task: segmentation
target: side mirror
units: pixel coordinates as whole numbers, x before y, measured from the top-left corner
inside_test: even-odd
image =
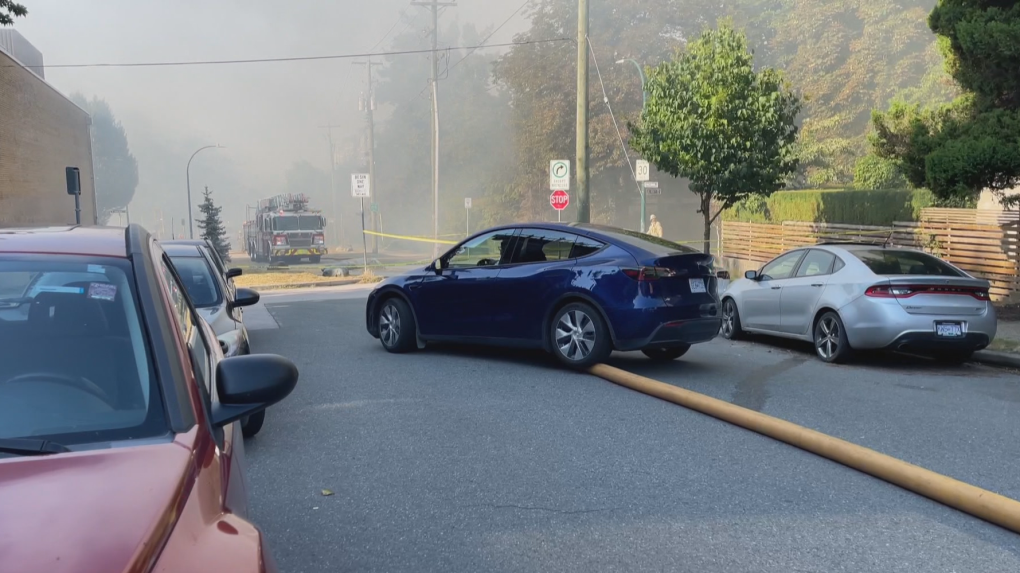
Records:
[[[232,309],[250,306],[257,304],[260,299],[260,294],[256,291],[244,288],[237,288],[234,301],[230,305]]]
[[[295,388],[299,375],[297,367],[290,361],[280,356],[264,354],[260,355],[256,354],[227,358],[219,362],[216,372],[216,384],[219,401],[213,405],[211,416],[214,427],[223,427],[245,417],[262,411],[286,398]]]
[[[718,271],[717,274],[717,278],[723,280],[730,280],[730,274],[728,271],[722,270],[724,271]]]
[[[747,271],[744,273],[744,277],[749,280],[756,280],[758,279],[758,275],[757,271],[751,270],[752,271]]]
[[[243,270],[240,268],[232,268],[226,271],[226,276],[227,280],[243,275]]]
[[[444,267],[443,264],[443,258],[438,258],[440,259],[436,259],[433,263],[433,267],[437,275],[441,273]]]

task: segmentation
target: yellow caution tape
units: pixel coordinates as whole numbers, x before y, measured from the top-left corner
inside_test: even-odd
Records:
[[[421,242],[444,244],[455,245],[459,243],[456,241],[450,241],[433,239],[429,238],[408,236],[395,235],[375,232],[366,230],[363,233],[370,235],[405,240]]]

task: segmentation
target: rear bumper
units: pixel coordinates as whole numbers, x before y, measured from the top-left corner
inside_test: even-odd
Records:
[[[997,328],[996,314],[990,305],[980,314],[964,315],[909,314],[896,300],[861,297],[838,310],[845,326],[848,339],[853,348],[865,350],[929,347],[933,348],[982,350],[994,339]],[[964,336],[957,338],[941,338],[936,336],[934,323],[943,321],[958,322],[963,324]]]
[[[273,248],[272,251],[273,256],[319,256],[326,255],[329,251],[324,247],[286,248],[285,246],[280,248]]]
[[[692,309],[695,316],[686,318],[660,317],[648,324],[647,335],[638,337],[630,337],[623,340],[617,339],[614,344],[617,351],[632,351],[650,347],[660,347],[681,344],[696,344],[710,341],[718,336],[722,321],[717,303],[698,305]],[[692,314],[689,310],[686,314]]]
[[[969,333],[959,338],[941,338],[931,332],[913,332],[903,334],[887,347],[890,350],[927,352],[950,351],[977,351],[986,348],[991,341],[988,335],[981,333]]]

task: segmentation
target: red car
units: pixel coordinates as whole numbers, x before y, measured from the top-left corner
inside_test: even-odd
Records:
[[[136,225],[126,229],[74,227],[0,231],[0,573],[263,572],[276,570],[261,531],[248,521],[243,446],[238,420],[261,411],[285,398],[294,388],[299,375],[293,363],[272,354],[224,358],[213,333],[197,313],[171,263],[153,237]],[[257,303],[257,293],[238,288],[236,306]]]

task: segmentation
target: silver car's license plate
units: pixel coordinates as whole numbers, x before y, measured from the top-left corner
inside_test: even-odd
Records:
[[[704,280],[702,279],[689,279],[691,293],[703,293],[707,292]]]
[[[963,337],[963,325],[959,322],[935,322],[936,335],[939,337],[952,338]]]

